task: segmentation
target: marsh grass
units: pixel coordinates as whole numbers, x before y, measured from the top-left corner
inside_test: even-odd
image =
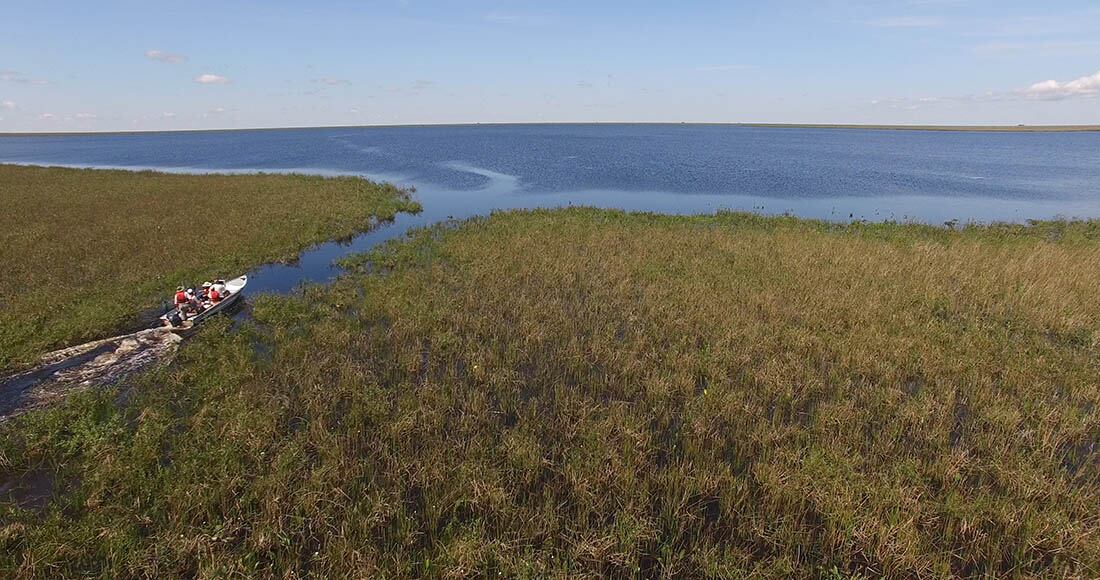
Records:
[[[0,330],[0,370],[26,362],[46,350],[108,335],[133,321],[140,311],[159,305],[178,284],[194,284],[216,275],[231,276],[264,262],[293,258],[303,247],[368,229],[373,221],[392,219],[397,212],[416,211],[420,207],[399,189],[356,178],[327,178],[297,175],[186,175],[140,172],[31,167],[0,165]]]
[[[1099,227],[1094,223],[1054,223],[947,230],[917,226],[829,224],[734,214],[692,218],[573,209],[509,213],[430,229],[349,262],[358,271],[329,287],[309,287],[301,296],[254,300],[254,323],[235,334],[213,324],[183,348],[177,364],[135,380],[124,405],[108,392],[85,393],[58,408],[17,419],[0,436],[0,470],[16,476],[49,470],[60,492],[42,512],[5,503],[0,514],[0,567],[15,575],[176,575],[518,577],[869,577],[1018,576],[1095,577],[1100,571],[1100,384]]]

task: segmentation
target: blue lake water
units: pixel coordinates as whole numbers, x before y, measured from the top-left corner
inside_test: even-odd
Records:
[[[359,251],[420,225],[512,208],[582,205],[679,213],[711,213],[722,208],[838,220],[850,219],[916,221],[938,224],[948,221],[1025,221],[1031,219],[1100,217],[1100,133],[1002,133],[808,129],[686,125],[490,125],[482,126],[287,129],[283,130],[64,136],[0,136],[0,162],[201,172],[291,171],[326,174],[353,174],[415,186],[426,211],[355,238],[350,244],[325,244],[303,255],[297,265],[264,267],[253,273],[249,290],[286,291],[303,281],[325,280],[333,275],[332,260],[347,253]]]

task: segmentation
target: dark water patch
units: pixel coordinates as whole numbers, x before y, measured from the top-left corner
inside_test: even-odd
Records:
[[[910,375],[905,380],[903,384],[903,390],[907,396],[915,398],[919,396],[925,385],[925,381],[923,377],[915,375]]]
[[[14,504],[18,507],[40,513],[45,509],[55,493],[55,477],[52,471],[44,468],[35,468],[22,473],[0,477],[0,501]]]
[[[949,436],[949,444],[951,448],[955,448],[959,446],[966,432],[970,414],[970,409],[967,399],[960,394],[956,393],[955,400],[952,410],[952,424]]]
[[[1073,442],[1064,443],[1060,448],[1061,465],[1071,477],[1085,475],[1090,465],[1100,464],[1100,429],[1095,432],[1088,434]],[[1093,480],[1100,480],[1100,473],[1093,469],[1091,474]]]

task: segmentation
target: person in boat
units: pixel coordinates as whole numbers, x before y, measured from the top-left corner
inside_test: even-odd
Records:
[[[185,290],[183,286],[178,286],[175,293],[173,303],[176,308],[180,308],[189,302],[190,298]]]
[[[196,314],[201,313],[205,308],[200,297],[196,292],[194,288],[189,288],[187,292],[188,301],[184,308],[180,310],[190,310],[191,313]]]
[[[227,297],[227,293],[225,281],[221,279],[216,279],[210,288],[209,293],[210,300],[213,304],[219,302]]]
[[[173,298],[173,304],[176,308],[169,316],[167,322],[170,326],[177,327],[182,325],[187,319],[187,312],[191,307],[192,297],[189,291],[182,286],[178,286]]]
[[[212,284],[210,281],[207,281],[202,284],[202,288],[200,296],[200,300],[204,302],[206,301],[210,301],[210,291]]]

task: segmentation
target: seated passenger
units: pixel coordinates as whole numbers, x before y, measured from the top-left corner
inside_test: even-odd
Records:
[[[187,290],[188,301],[186,305],[187,309],[196,314],[201,313],[205,308],[201,300],[193,288]]]
[[[175,293],[173,303],[175,307],[179,308],[189,302],[189,298],[183,286],[178,286]]]
[[[215,280],[209,291],[210,300],[215,303],[227,297],[227,292],[224,280],[219,279]]]

